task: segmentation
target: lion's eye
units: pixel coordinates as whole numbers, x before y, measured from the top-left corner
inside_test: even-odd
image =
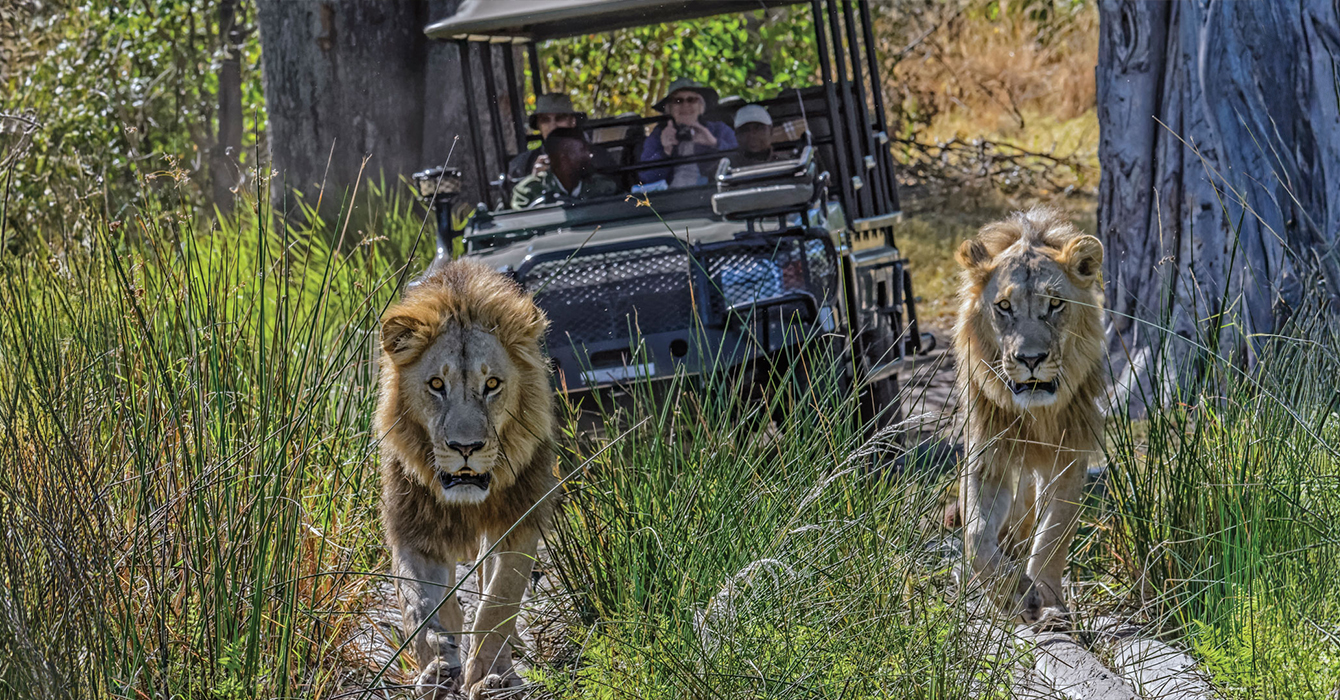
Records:
[[[429,386],[433,391],[440,392],[445,389],[445,385],[443,380],[439,377],[433,377],[429,382]]]
[[[501,386],[501,380],[495,377],[491,377],[485,381],[485,392],[494,392]]]
[[[1003,312],[1007,313],[1011,311],[1011,305],[1008,299],[1003,299],[996,303],[996,307]]]
[[[1049,309],[1054,311],[1059,309],[1065,304],[1064,300],[1057,298],[1052,298],[1049,303]]]

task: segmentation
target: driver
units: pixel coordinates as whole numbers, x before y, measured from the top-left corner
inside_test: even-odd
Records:
[[[542,172],[525,177],[513,190],[511,204],[512,209],[522,209],[542,203],[566,200],[578,200],[614,194],[619,191],[618,185],[609,177],[595,169],[593,149],[578,128],[555,128],[543,142],[543,147],[549,158],[549,167]]]
[[[569,96],[561,93],[546,93],[537,97],[535,111],[530,115],[529,122],[530,129],[539,131],[542,143],[556,128],[577,128],[586,117],[585,113],[576,111]],[[518,182],[530,175],[537,175],[545,170],[549,165],[549,160],[545,153],[545,149],[542,145],[519,154],[510,161],[507,168],[508,178],[511,182]]]
[[[731,151],[737,147],[735,134],[729,126],[721,122],[704,120],[703,116],[715,108],[718,100],[717,91],[694,81],[682,78],[671,83],[667,96],[655,104],[654,108],[669,116],[669,122],[656,127],[645,141],[639,162],[647,163],[717,151]],[[709,161],[651,168],[638,171],[642,182],[647,184],[664,180],[670,188],[706,184],[716,167],[716,161]]]

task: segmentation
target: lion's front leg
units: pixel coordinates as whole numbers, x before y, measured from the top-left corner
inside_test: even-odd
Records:
[[[455,596],[444,602],[446,595],[454,586],[455,573],[453,564],[437,562],[411,548],[392,547],[392,574],[397,577],[396,586],[402,609],[404,635],[412,635],[415,659],[420,672],[417,682],[419,691],[440,694],[458,689],[462,671],[457,635],[463,626],[461,610]]]
[[[534,530],[514,533],[501,543],[481,568],[481,590],[480,604],[473,626],[472,651],[466,666],[464,687],[469,689],[471,700],[481,697],[489,690],[510,686],[520,682],[512,668],[512,652],[523,647],[515,627],[524,591],[529,583],[538,547],[539,533]],[[482,552],[492,544],[484,543]]]
[[[980,456],[970,458],[962,486],[965,554],[975,573],[986,582],[996,594],[997,602],[1013,611],[1020,611],[1026,622],[1035,620],[1040,604],[1031,580],[1019,567],[1008,559],[1000,547],[1000,536],[1006,526],[1014,500],[1013,485],[1005,483],[1004,476],[1008,470],[1001,465],[990,464],[987,458]]]
[[[1041,472],[1036,474],[1038,508],[1041,516],[1026,570],[1037,585],[1044,609],[1048,608],[1057,613],[1065,613],[1062,579],[1066,566],[1069,546],[1076,532],[1080,502],[1087,460],[1071,456],[1069,464],[1053,473]],[[1067,456],[1063,454],[1060,461],[1063,465]]]

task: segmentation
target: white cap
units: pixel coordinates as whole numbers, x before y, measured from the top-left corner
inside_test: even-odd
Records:
[[[742,126],[749,123],[759,123],[771,126],[773,123],[772,119],[765,107],[754,104],[750,104],[741,108],[736,112],[734,120],[734,128],[738,129]]]

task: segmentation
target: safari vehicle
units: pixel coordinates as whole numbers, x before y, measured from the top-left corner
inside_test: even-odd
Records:
[[[895,415],[897,371],[905,358],[928,349],[929,337],[918,333],[911,277],[892,237],[900,212],[867,0],[813,0],[803,3],[774,0],[544,0],[500,2],[466,1],[455,15],[426,27],[429,37],[458,42],[461,54],[502,70],[477,72],[466,59],[460,80],[472,113],[482,117],[469,125],[475,176],[486,194],[462,234],[465,253],[510,274],[532,291],[553,324],[546,339],[561,390],[573,394],[745,365],[762,384],[781,355],[817,338],[835,339],[864,394],[869,418]],[[539,43],[546,40],[718,14],[808,3],[822,82],[761,101],[777,124],[800,124],[800,133],[774,147],[792,150],[793,158],[747,167],[734,167],[730,151],[664,159],[657,167],[720,160],[709,185],[542,205],[514,211],[489,205],[507,201],[509,182],[486,164],[506,164],[532,142],[519,109],[504,118],[502,106],[524,105],[525,91],[545,93]],[[631,178],[639,168],[634,159],[648,128],[665,116],[589,119],[581,126],[586,134],[619,134],[619,139],[590,139],[620,165],[613,173]],[[415,175],[418,188],[439,211],[439,256],[451,252],[453,232],[446,212],[461,189],[461,171],[437,168]],[[529,87],[515,68],[523,47],[529,66]],[[484,103],[478,105],[477,84],[482,80]]]

